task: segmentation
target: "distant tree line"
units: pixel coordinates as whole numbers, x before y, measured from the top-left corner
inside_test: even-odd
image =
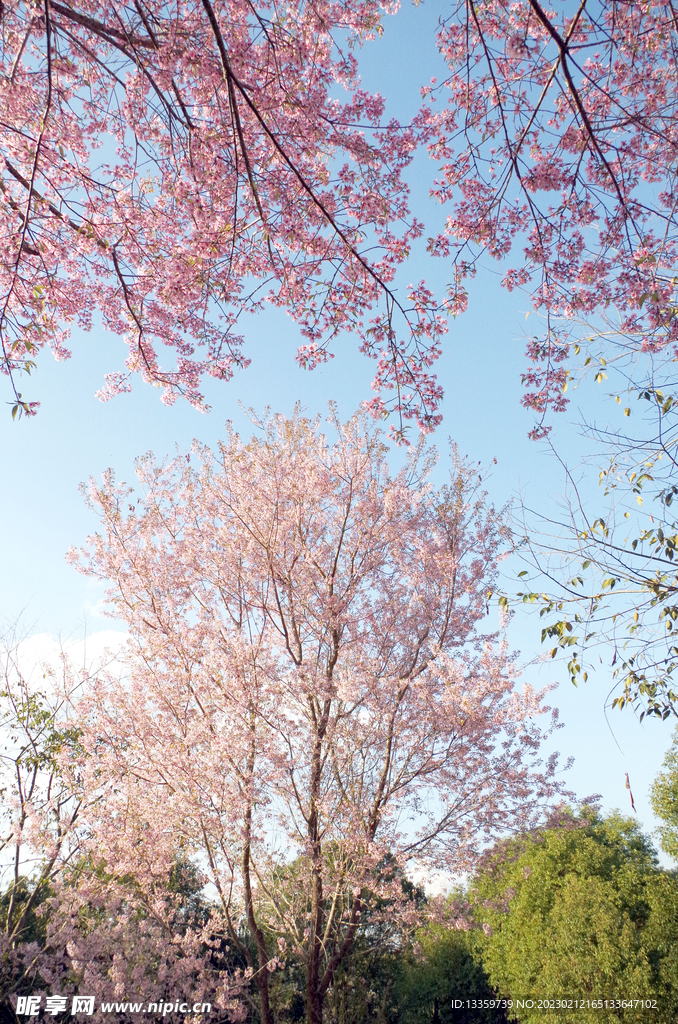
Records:
[[[408,933],[398,917],[391,926],[383,907],[378,907],[373,927],[368,923],[334,979],[324,1012],[333,1024],[534,1024],[549,1018],[561,1022],[678,1022],[678,874],[659,866],[655,850],[636,822],[615,813],[605,816],[586,806],[575,811],[565,808],[546,827],[498,843],[487,851],[470,883],[447,899],[429,924]],[[306,1020],[304,964],[299,956],[286,956],[270,979],[270,1008],[275,1024],[292,1024]],[[185,908],[186,925],[209,920],[209,907],[199,888],[197,873],[179,864],[173,882]],[[36,908],[26,918],[24,943],[33,948],[46,942],[49,915]],[[214,949],[214,966],[234,974],[246,966],[237,949]],[[251,1024],[259,1023],[258,1002],[242,990],[242,1019]],[[280,899],[296,884],[297,865],[276,878]],[[416,905],[436,904],[403,878],[400,883]],[[19,907],[29,899],[33,883],[25,879],[13,899]],[[17,1022],[11,999],[0,1010],[1,1024]],[[42,979],[28,973],[21,989],[34,992]],[[673,778],[668,771],[655,786],[655,802]],[[569,1001],[571,1007],[548,1011],[544,999]],[[0,898],[0,913],[6,918],[10,896],[7,891]],[[134,1016],[119,1014],[115,1020],[133,1020]],[[676,744],[666,761],[675,760]]]

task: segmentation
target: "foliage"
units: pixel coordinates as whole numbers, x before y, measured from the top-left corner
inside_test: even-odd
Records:
[[[678,862],[678,730],[674,735],[673,742],[665,757],[663,764],[664,771],[659,773],[652,785],[650,794],[653,811],[663,822],[658,831],[662,848],[669,856]]]
[[[523,997],[632,1000],[630,1005],[611,1012],[611,1019],[642,1022],[648,1020],[648,1009],[633,1004],[633,1000],[658,998],[663,1020],[674,1020],[678,1012],[678,991],[675,987],[678,941],[678,919],[669,912],[678,898],[678,878],[657,868],[656,855],[635,822],[614,814],[602,819],[586,808],[559,828],[543,830],[500,844],[488,857],[472,884],[475,912],[490,933],[483,949],[483,962],[493,984],[506,996]],[[601,1020],[601,1009],[558,1010],[558,1018],[565,1022]],[[545,1011],[537,1006],[518,1012],[519,1021],[543,1021]]]
[[[491,1005],[498,999],[482,963],[482,942],[478,930],[470,928],[456,929],[434,923],[419,930],[415,950],[408,951],[401,959],[400,982],[398,987],[399,1019],[404,1024],[497,1024],[507,1019],[502,1010]]]
[[[330,445],[316,424],[297,414],[292,420],[271,416],[247,444],[232,432],[215,455],[201,446],[161,467],[148,456],[138,464],[140,495],[107,477],[89,493],[104,528],[79,558],[83,571],[108,582],[112,610],[126,622],[130,639],[122,677],[99,675],[77,709],[86,755],[76,764],[88,787],[102,798],[86,817],[97,854],[117,876],[132,874],[143,886],[167,869],[177,843],[202,866],[218,901],[229,943],[246,959],[258,987],[262,1024],[270,1020],[269,977],[289,952],[305,963],[307,1020],[320,1024],[326,995],[352,944],[382,917],[416,920],[416,902],[403,889],[399,873],[408,862],[454,871],[471,862],[480,843],[508,828],[529,828],[556,787],[554,757],[540,763],[542,695],[515,689],[515,673],[502,641],[479,630],[503,535],[502,521],[478,493],[475,471],[457,463],[448,485],[435,492],[427,484],[423,449],[395,479],[388,475],[385,447],[364,415],[334,426],[336,441]],[[282,899],[268,881],[293,861],[298,883]]]
[[[15,943],[36,943],[44,942],[46,927],[46,918],[41,912],[42,903],[52,895],[48,887],[37,882],[38,892],[35,896],[36,881],[20,875],[18,881],[12,883],[0,895],[0,913],[5,933],[14,931],[12,926],[15,919],[22,920],[22,926],[15,938]]]
[[[2,674],[0,682],[0,931],[0,988],[4,998],[41,982],[41,966],[38,954],[45,941],[46,927],[44,913],[57,881],[79,852],[76,824],[82,800],[65,779],[59,767],[59,757],[75,758],[79,750],[79,732],[68,717],[68,699],[73,683],[65,663],[61,681],[51,670],[45,669],[39,690],[21,671],[21,637],[16,630],[7,629],[0,639]]]
[[[602,476],[610,506],[590,515],[571,474],[572,496],[564,524],[530,520],[521,532],[522,549],[536,573],[517,600],[538,604],[546,620],[541,639],[567,654],[572,681],[588,677],[593,651],[609,658],[617,690],[612,704],[665,718],[677,711],[674,673],[678,658],[672,630],[678,618],[674,558],[678,529],[670,508],[675,493],[675,343],[678,338],[675,265],[677,241],[675,155],[678,144],[675,68],[678,36],[670,3],[585,2],[546,9],[536,0],[514,4],[458,2],[440,30],[440,45],[451,69],[448,78],[428,91],[433,101],[451,92],[445,109],[431,108],[428,118],[432,154],[443,163],[435,195],[451,208],[444,231],[430,241],[432,251],[455,262],[458,289],[483,251],[511,264],[503,279],[506,288],[529,287],[543,326],[529,338],[524,402],[541,417],[533,433],[538,438],[548,433],[547,411],[564,409],[571,384],[587,372],[602,386],[612,368],[624,378],[617,401],[628,417],[637,398],[654,410],[656,430],[593,431],[606,448]],[[656,499],[650,514],[637,513],[644,496]],[[520,246],[522,263],[512,257]]]
[[[563,518],[544,519],[524,510],[524,521],[516,527],[516,547],[530,567],[518,574],[531,588],[517,593],[518,602],[538,605],[543,619],[542,642],[552,645],[551,656],[566,652],[571,682],[586,681],[598,660],[608,662],[614,682],[612,707],[633,706],[641,719],[647,714],[664,719],[678,714],[678,700],[674,679],[678,656],[674,632],[678,614],[675,554],[678,543],[678,525],[674,515],[676,422],[673,395],[658,388],[654,377],[652,386],[637,388],[639,404],[633,437],[612,430],[590,429],[591,438],[606,449],[610,459],[598,476],[606,506],[603,514],[592,515],[575,474],[566,468],[568,497]],[[584,463],[587,475],[595,455]]]

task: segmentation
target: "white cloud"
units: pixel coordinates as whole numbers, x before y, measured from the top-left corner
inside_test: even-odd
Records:
[[[59,675],[64,655],[75,672],[93,672],[107,665],[121,652],[127,637],[125,632],[109,629],[96,631],[85,635],[57,638],[47,633],[33,633],[21,639],[5,637],[0,642],[0,654],[4,662],[9,651],[12,660],[26,681],[38,687],[47,665]]]

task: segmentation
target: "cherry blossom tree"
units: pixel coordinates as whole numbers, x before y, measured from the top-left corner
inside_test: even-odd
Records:
[[[59,665],[37,664],[24,647],[17,626],[2,636],[2,686],[0,690],[0,1017],[13,1020],[18,995],[68,997],[78,992],[96,998],[96,1019],[103,1019],[101,1000],[143,1000],[144,1006],[155,999],[164,1009],[169,994],[177,992],[193,1006],[204,1002],[222,1014],[217,1020],[241,1020],[243,973],[232,957],[225,965],[225,953],[211,909],[196,897],[199,884],[194,871],[176,846],[170,859],[157,862],[141,888],[134,876],[102,873],[92,861],[92,834],[86,822],[101,798],[101,787],[87,785],[79,768],[84,752],[72,712],[83,684],[63,654]],[[185,1017],[168,1009],[163,1013],[170,1021]]]
[[[107,474],[101,487],[92,482],[88,496],[104,527],[74,559],[84,573],[107,582],[112,612],[128,625],[129,644],[121,675],[98,675],[77,708],[85,754],[76,764],[86,787],[102,795],[86,815],[100,872],[140,883],[165,870],[178,846],[198,867],[217,901],[227,939],[248,965],[256,986],[262,1023],[270,1023],[269,977],[289,952],[305,964],[307,1021],[321,1024],[326,994],[358,934],[384,915],[414,922],[417,909],[401,879],[405,868],[459,873],[492,835],[532,824],[555,791],[555,756],[541,762],[543,695],[517,687],[513,662],[499,636],[480,632],[504,534],[503,522],[478,491],[477,471],[457,461],[448,485],[435,491],[426,480],[432,461],[420,445],[399,475],[389,476],[385,446],[365,415],[333,425],[334,444],[298,412],[291,420],[269,416],[249,443],[232,431],[215,454],[196,442],[191,452],[161,466],[149,455],[138,462],[139,493]]]
[[[403,173],[415,145],[413,130],[383,121],[383,100],[359,89],[353,47],[380,31],[381,15],[392,8],[372,0],[277,4],[235,0],[146,0],[31,4],[13,0],[3,5],[0,102],[2,126],[0,337],[3,369],[14,387],[14,415],[34,413],[37,405],[18,390],[18,375],[33,368],[38,351],[48,345],[59,359],[66,357],[70,325],[90,329],[96,313],[107,329],[124,337],[130,349],[123,371],[110,373],[99,395],[104,399],[129,388],[133,372],[160,388],[167,403],[181,394],[196,406],[204,405],[199,385],[204,373],[224,380],[249,361],[242,349],[242,313],[259,309],[266,300],[286,309],[297,321],[305,338],[297,360],[309,368],[328,358],[332,341],[341,330],[357,331],[362,351],[378,360],[376,388],[395,393],[394,406],[429,429],[436,424],[440,390],[426,369],[437,356],[446,319],[423,284],[397,294],[392,285],[394,273],[422,228],[410,215]],[[175,365],[167,367],[160,346],[174,351]]]

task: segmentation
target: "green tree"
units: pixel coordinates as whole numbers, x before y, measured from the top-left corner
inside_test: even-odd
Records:
[[[676,979],[678,940],[678,915],[669,910],[678,907],[678,881],[674,874],[660,871],[654,850],[636,823],[615,813],[603,819],[588,809],[564,818],[561,826],[507,841],[494,848],[474,882],[472,896],[476,916],[490,933],[485,942],[482,961],[494,986],[502,993],[515,999],[522,996],[632,1001],[658,999],[663,1022],[678,1020],[678,991]],[[605,1010],[591,1008],[557,1012],[560,1024],[618,1019],[629,1023],[648,1021],[648,1010],[635,1004]],[[517,1012],[517,1019],[528,1024],[544,1020],[545,1010],[537,1005]]]
[[[672,745],[666,755],[663,765],[665,770],[658,775],[651,788],[651,802],[654,812],[663,822],[658,831],[662,848],[673,860],[678,860],[678,728],[674,735]]]
[[[398,990],[399,1024],[496,1024],[506,1020],[503,1012],[490,1005],[497,998],[482,962],[482,935],[475,929],[465,930],[449,929],[436,924],[421,929],[418,935],[418,949],[416,954],[410,949],[402,956],[399,967]]]

